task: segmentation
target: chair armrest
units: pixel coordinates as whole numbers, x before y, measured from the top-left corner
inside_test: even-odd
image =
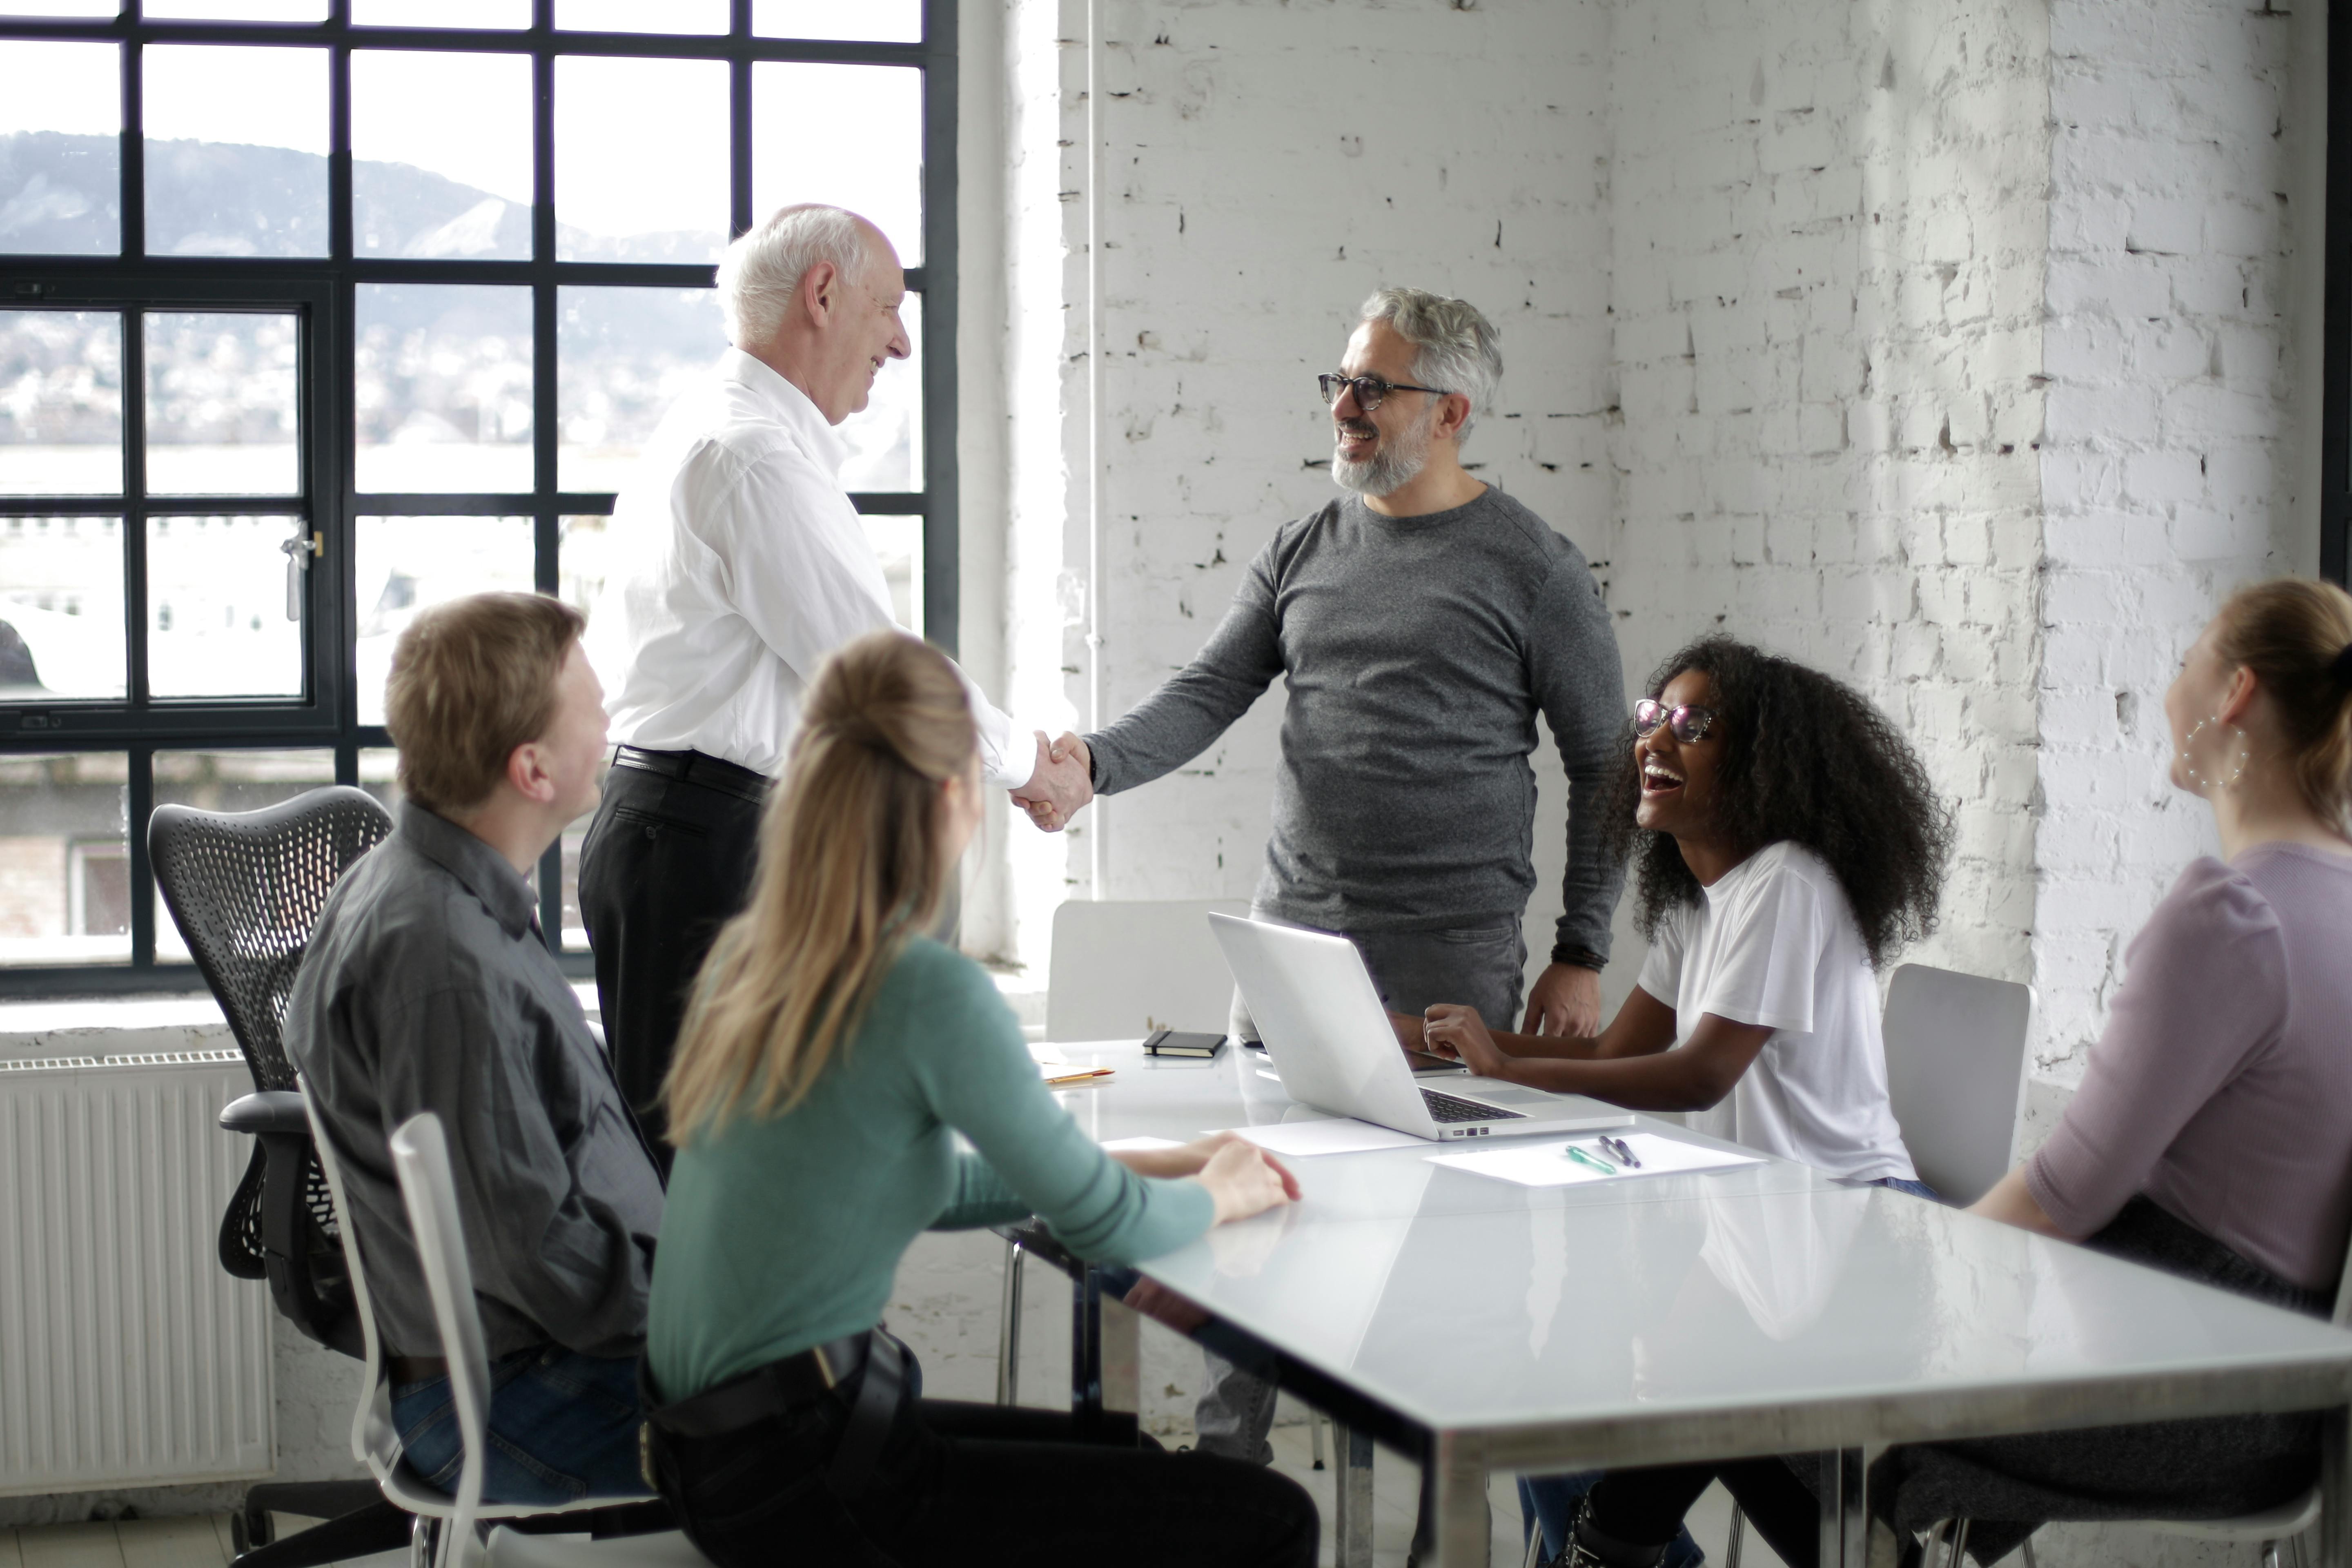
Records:
[[[301,1092],[288,1090],[253,1092],[232,1102],[220,1113],[219,1123],[226,1131],[254,1135],[271,1134],[310,1136],[310,1129]]]

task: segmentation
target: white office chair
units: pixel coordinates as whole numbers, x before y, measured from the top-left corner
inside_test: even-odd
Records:
[[[1206,916],[1213,912],[1245,917],[1248,905],[1237,900],[1067,900],[1056,909],[1053,926],[1045,1039],[1060,1041],[1139,1037],[1158,1027],[1225,1033],[1234,984]]]
[[[438,1522],[457,1516],[461,1503],[432,1485],[405,1462],[392,1412],[389,1383],[384,1372],[381,1342],[337,1155],[306,1086],[302,1097],[337,1222],[363,1336],[364,1369],[361,1395],[351,1429],[352,1456],[367,1466],[387,1500],[417,1520],[411,1544],[411,1568],[443,1568],[452,1536],[437,1528]],[[650,1492],[629,1498],[599,1499],[586,1505],[536,1505],[479,1502],[478,1479],[472,1518],[491,1520],[572,1511],[651,1499]],[[478,1450],[470,1428],[466,1450],[469,1466]],[[465,1301],[472,1301],[469,1269]],[[454,1388],[457,1356],[451,1353]]]
[[[1921,1180],[1955,1205],[1972,1204],[2001,1178],[2012,1163],[2035,996],[2031,986],[1909,963],[1897,968],[1890,983],[1882,1026],[1891,1107]],[[1726,1553],[1727,1568],[1739,1568],[1744,1542],[1745,1516],[1734,1506]],[[1954,1552],[1966,1542],[1966,1521],[1956,1522]],[[2034,1568],[2030,1540],[2024,1547],[2027,1568]]]
[[[2014,1162],[2013,1137],[1996,1136],[2004,1073],[2022,1094],[2023,1041],[2030,1029],[2033,1001],[2030,987],[1906,964],[1898,970],[1890,987],[1885,1027],[1891,1097],[1921,1177],[1954,1203],[1972,1203],[2005,1173]],[[2144,1521],[2157,1533],[2223,1543],[2257,1543],[2264,1568],[2278,1568],[2280,1542],[2287,1542],[2298,1565],[2304,1561],[2300,1537],[2320,1520],[2320,1491],[2315,1484],[2302,1496],[2268,1510],[2221,1520]],[[1948,1568],[1960,1568],[1969,1531],[1969,1520],[1944,1522],[1930,1537],[1930,1550],[1946,1545]],[[2352,1324],[2352,1257],[2347,1257],[2332,1318],[2338,1326]],[[2034,1568],[2031,1539],[2021,1548],[2027,1568]],[[1967,1070],[1975,1053],[1983,1052],[1979,1073]],[[2005,1125],[2015,1126],[2014,1098]],[[2015,1039],[2014,1066],[2008,1065],[2011,1040]],[[1737,1551],[1726,1554],[1737,1568]]]
[[[2036,1001],[2031,986],[1908,963],[1896,969],[1890,984],[1883,1023],[1890,1102],[1921,1179],[1954,1205],[1972,1205],[2006,1174],[2011,1164],[2025,1077],[2025,1055]]]
[[[437,1116],[424,1111],[395,1129],[389,1144],[440,1334],[461,1435],[463,1457],[456,1498],[433,1493],[441,1517],[449,1520],[438,1568],[614,1568],[624,1563],[654,1568],[708,1568],[708,1562],[677,1530],[595,1542],[573,1536],[520,1534],[503,1528],[494,1530],[486,1544],[478,1539],[477,1523],[483,1519],[577,1510],[582,1505],[529,1509],[483,1502],[486,1429],[491,1391],[488,1361],[444,1132]]]
[[[1055,910],[1051,947],[1045,1040],[1058,1042],[1140,1037],[1158,1027],[1225,1033],[1234,984],[1206,918],[1210,912],[1246,915],[1247,904],[1230,900],[1066,900]],[[997,1404],[1016,1405],[1024,1247],[1008,1237],[1001,1302]]]

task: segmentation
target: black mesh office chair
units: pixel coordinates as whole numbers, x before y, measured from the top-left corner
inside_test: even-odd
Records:
[[[355,788],[332,785],[253,813],[222,814],[163,805],[152,816],[147,839],[158,888],[246,1058],[257,1091],[225,1108],[223,1127],[257,1137],[255,1154],[224,1215],[217,1243],[221,1263],[233,1277],[268,1280],[276,1306],[309,1338],[356,1358],[362,1354],[362,1332],[327,1189],[281,1031],[288,997],[320,912],[342,872],[391,832],[391,816],[375,799]],[[242,1568],[311,1568],[404,1545],[410,1522],[369,1480],[255,1485],[231,1524]],[[322,1519],[326,1523],[273,1543],[273,1510]]]

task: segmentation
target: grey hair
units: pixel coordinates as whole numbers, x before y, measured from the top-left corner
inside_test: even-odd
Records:
[[[738,347],[768,341],[779,327],[807,270],[820,261],[831,263],[845,279],[860,279],[871,258],[871,248],[856,216],[837,206],[811,204],[783,207],[728,246],[717,271],[718,294],[728,340]]]
[[[1417,351],[1412,374],[1419,384],[1467,395],[1472,408],[1460,434],[1465,438],[1477,416],[1489,410],[1504,370],[1497,332],[1481,312],[1468,302],[1417,289],[1383,287],[1366,299],[1359,314],[1360,323],[1385,322]]]

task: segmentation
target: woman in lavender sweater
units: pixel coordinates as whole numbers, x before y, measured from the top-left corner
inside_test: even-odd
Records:
[[[2238,592],[2189,649],[2166,698],[2173,786],[2206,800],[2222,854],[2192,861],[2128,949],[2128,970],[2076,1097],[2046,1145],[1979,1202],[1972,1211],[2319,1316],[2331,1310],[2352,1226],[2352,971],[2343,949],[2352,921],[2352,597],[2330,584],[2288,578]],[[2224,1517],[2281,1503],[2311,1483],[2319,1445],[2314,1415],[2222,1418],[1895,1448],[1874,1469],[1869,1495],[1905,1543],[1939,1518],[1971,1519],[1970,1552],[1995,1563],[2045,1520]]]

